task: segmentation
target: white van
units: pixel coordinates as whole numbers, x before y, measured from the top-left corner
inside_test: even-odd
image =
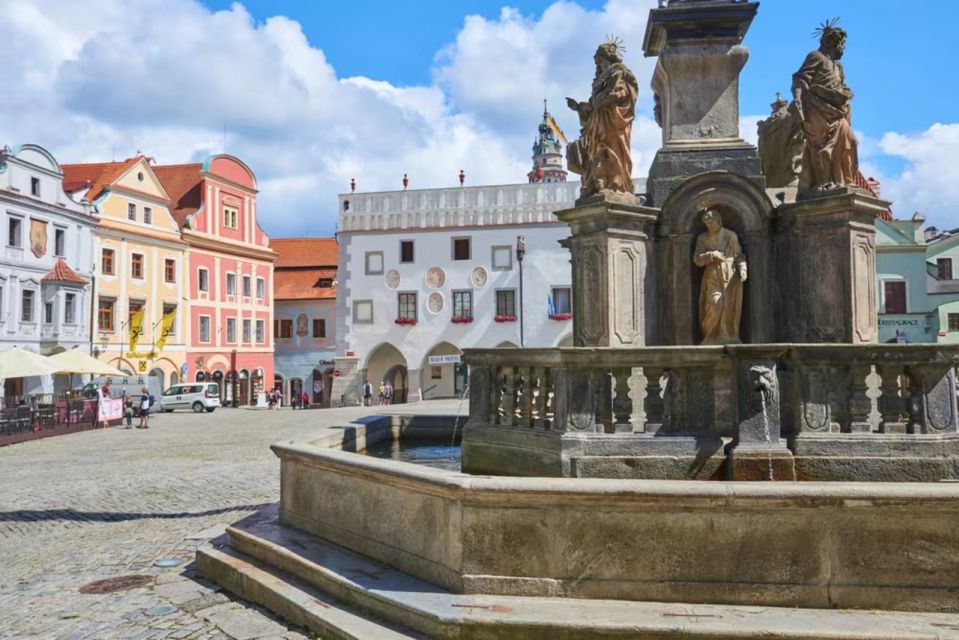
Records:
[[[190,409],[197,414],[204,411],[213,412],[220,404],[218,383],[214,382],[193,382],[173,385],[164,391],[159,400],[160,409],[165,412],[170,412],[176,409]]]

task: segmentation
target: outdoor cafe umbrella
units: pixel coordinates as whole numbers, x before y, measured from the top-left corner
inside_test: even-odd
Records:
[[[57,373],[82,374],[113,376],[122,377],[127,375],[120,370],[86,354],[78,349],[71,349],[51,356],[49,360],[54,362],[58,366]]]
[[[61,370],[59,365],[50,358],[19,348],[14,348],[0,353],[0,379],[28,377],[57,373]]]

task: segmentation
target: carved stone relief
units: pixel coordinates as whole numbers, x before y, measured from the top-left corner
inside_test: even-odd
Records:
[[[387,287],[394,290],[398,288],[400,283],[400,275],[397,270],[393,269],[388,271],[385,277]]]
[[[427,272],[425,278],[425,282],[427,286],[433,289],[440,289],[445,283],[446,275],[442,268],[438,267],[432,267]]]

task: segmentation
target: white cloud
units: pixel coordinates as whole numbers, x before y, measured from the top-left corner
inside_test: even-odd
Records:
[[[900,175],[884,177],[882,184],[882,196],[894,201],[894,210],[899,217],[909,217],[917,210],[927,218],[927,224],[945,228],[954,228],[959,225],[959,124],[937,124],[921,133],[912,135],[891,132],[884,135],[878,145],[883,153],[906,162]]]

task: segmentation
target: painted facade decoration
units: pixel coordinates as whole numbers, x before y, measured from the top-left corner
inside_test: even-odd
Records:
[[[93,261],[95,270],[93,354],[108,363],[133,375],[149,375],[159,379],[162,387],[179,381],[191,330],[187,324],[187,291],[185,283],[186,248],[171,212],[169,195],[157,177],[149,158],[139,155],[119,162],[63,165],[65,189],[75,202],[89,202],[100,220],[94,242]]]
[[[270,249],[269,239],[256,221],[256,180],[252,171],[239,159],[223,154],[212,156],[202,163],[153,167],[172,200],[172,214],[187,247],[185,275],[190,302],[188,319],[189,337],[184,379],[192,380],[213,380],[220,383],[221,399],[227,405],[263,404],[274,375],[274,357],[272,328],[273,264],[277,255]]]
[[[90,313],[94,230],[98,224],[89,205],[74,202],[64,190],[64,171],[53,155],[39,145],[25,144],[14,148],[4,147],[0,152],[0,223],[3,229],[3,242],[0,251],[0,350],[18,347],[46,355],[74,348],[90,353]],[[69,381],[66,376],[39,376],[3,382],[3,401],[15,402],[17,398],[40,393],[51,393],[65,388]]]
[[[335,345],[338,246],[335,238],[271,239],[271,246],[278,256],[275,268],[274,317],[275,355],[276,372],[274,385],[282,389],[285,404],[291,403],[296,396],[306,392],[310,406],[330,406],[334,367]]]

